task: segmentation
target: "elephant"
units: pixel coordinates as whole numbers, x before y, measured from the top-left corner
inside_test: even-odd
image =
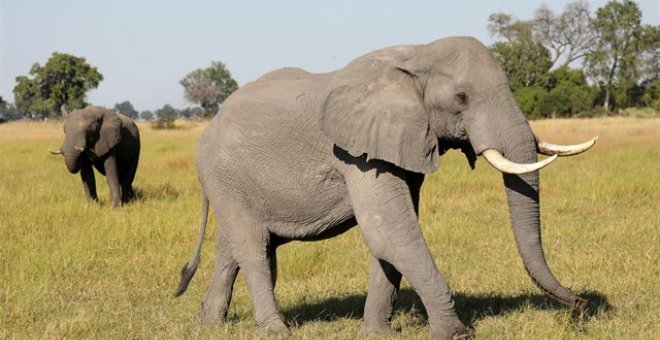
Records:
[[[253,302],[257,331],[276,334],[290,332],[273,296],[277,274],[276,247],[291,241],[314,241],[337,236],[356,225],[370,253],[369,284],[363,316],[363,329],[368,333],[387,334],[402,276],[406,277],[427,310],[431,338],[449,338],[470,333],[457,316],[450,287],[437,268],[420,230],[418,211],[420,191],[425,175],[438,170],[440,157],[452,148],[463,151],[472,169],[479,154],[502,173],[512,227],[522,260],[533,282],[550,297],[579,311],[588,303],[557,282],[546,262],[541,242],[539,187],[539,170],[559,156],[576,155],[594,146],[596,139],[570,146],[550,144],[537,138],[514,99],[506,77],[487,47],[473,37],[450,37],[422,45],[401,45],[373,51],[332,72],[317,74],[294,68],[279,69],[247,84],[230,96],[203,132],[196,147],[197,172],[201,186],[201,219],[198,238],[192,257],[183,267],[176,297],[184,293],[197,269],[210,205],[217,217],[216,256],[210,285],[201,303],[200,322],[225,322],[237,271],[243,270]],[[551,156],[538,162],[538,153]]]
[[[67,114],[64,126],[65,139],[59,150],[50,153],[63,155],[66,166],[69,172],[73,174],[80,172],[86,197],[91,200],[98,201],[94,172],[92,166],[96,168],[99,173],[106,176],[110,192],[112,206],[116,207],[131,200],[135,195],[132,185],[137,169],[140,150],[140,140],[138,126],[129,118],[119,113],[98,106],[89,106],[83,109],[75,110]]]

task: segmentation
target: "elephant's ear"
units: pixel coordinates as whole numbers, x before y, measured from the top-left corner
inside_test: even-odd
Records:
[[[118,114],[112,111],[104,110],[101,116],[102,120],[99,131],[99,138],[94,147],[94,151],[97,156],[101,156],[107,153],[115,146],[119,143],[121,136],[121,120]]]
[[[372,73],[365,77],[353,74],[333,85],[321,110],[320,123],[321,130],[334,143],[354,156],[367,155],[368,159],[380,159],[394,164],[407,170],[420,173],[429,173],[436,170],[438,157],[437,142],[430,128],[428,116],[412,74],[403,69],[389,65],[385,66],[381,67],[371,67]],[[348,67],[340,72],[352,73]]]

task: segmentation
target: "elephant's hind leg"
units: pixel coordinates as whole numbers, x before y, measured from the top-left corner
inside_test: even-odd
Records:
[[[200,321],[203,323],[225,323],[231,299],[235,280],[239,270],[238,264],[231,254],[229,246],[222,234],[218,233],[216,256],[211,282],[207,292],[204,297],[201,304]]]
[[[135,194],[132,185],[136,172],[138,164],[138,155],[130,163],[127,169],[125,169],[125,174],[121,180],[122,196],[122,202],[125,203],[135,198]]]
[[[226,202],[222,215],[224,232],[231,234],[231,244],[232,254],[238,263],[246,279],[253,303],[257,330],[261,332],[277,334],[289,333],[288,327],[284,324],[284,319],[277,306],[274,295],[275,268],[274,263],[275,258],[270,256],[274,250],[270,242],[271,235],[258,219],[251,216],[249,210],[240,205],[232,206]]]
[[[370,275],[368,293],[364,313],[364,321],[363,330],[367,333],[382,335],[390,333],[389,325],[392,315],[394,305],[396,302],[402,276],[391,264],[383,260],[380,260],[372,256],[369,269]]]

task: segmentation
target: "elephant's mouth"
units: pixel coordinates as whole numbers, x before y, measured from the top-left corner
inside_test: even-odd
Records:
[[[63,151],[60,148],[60,153],[64,155],[65,163],[69,172],[72,173],[77,173],[80,169],[83,162],[96,163],[99,159],[99,158],[94,151],[88,148],[78,146],[74,146],[73,150]]]

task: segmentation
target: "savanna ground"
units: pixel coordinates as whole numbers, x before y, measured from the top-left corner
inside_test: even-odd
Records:
[[[178,283],[180,267],[189,259],[196,239],[200,209],[193,150],[204,123],[180,123],[181,129],[156,131],[146,124],[140,125],[143,148],[135,185],[140,199],[119,209],[110,208],[106,180],[97,174],[100,204],[85,202],[79,176],[68,174],[61,158],[46,152],[59,146],[63,137],[61,122],[18,122],[0,125],[0,338],[254,338],[252,308],[244,279],[239,274],[227,325],[199,326],[197,318],[201,298],[209,282],[214,254],[214,216],[207,233],[200,267],[186,294],[176,299],[172,297]],[[588,311],[577,316],[545,297],[526,275],[513,240],[500,175],[481,159],[472,172],[460,153],[453,151],[444,156],[440,170],[425,181],[421,202],[421,226],[436,262],[454,290],[459,317],[481,338],[656,338],[660,333],[660,268],[658,251],[660,224],[660,119],[607,118],[586,120],[546,120],[531,123],[539,136],[551,142],[572,144],[599,134],[599,143],[587,154],[558,160],[542,172],[543,239],[548,262],[561,282],[591,301]],[[292,243],[279,249],[279,278],[276,293],[281,310],[292,327],[292,338],[355,338],[360,336],[361,317],[367,289],[368,253],[356,229],[334,239],[312,243]],[[427,338],[428,328],[423,306],[405,280],[393,322],[394,338]]]

